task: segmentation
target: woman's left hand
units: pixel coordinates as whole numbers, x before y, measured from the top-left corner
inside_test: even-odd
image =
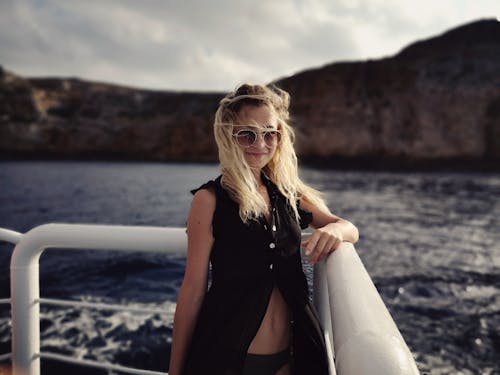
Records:
[[[337,248],[343,241],[343,235],[339,227],[334,223],[330,223],[320,228],[315,229],[308,239],[301,242],[302,246],[305,246],[305,254],[309,256],[310,263],[313,264],[323,259]]]

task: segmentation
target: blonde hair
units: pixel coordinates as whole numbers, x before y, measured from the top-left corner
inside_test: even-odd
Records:
[[[214,134],[218,149],[222,177],[221,184],[228,192],[231,198],[239,204],[239,215],[244,223],[248,223],[249,220],[255,220],[262,214],[267,211],[267,205],[262,196],[258,193],[257,184],[251,169],[246,161],[242,150],[236,143],[233,136],[233,127],[227,124],[238,125],[239,115],[243,106],[258,106],[265,105],[275,112],[278,122],[278,129],[281,133],[281,139],[271,160],[263,169],[264,172],[286,198],[290,205],[297,220],[299,216],[296,204],[296,199],[304,199],[314,204],[327,212],[329,211],[322,196],[321,192],[303,183],[298,176],[298,168],[297,157],[293,145],[295,138],[295,134],[289,123],[289,111],[290,97],[287,92],[275,86],[252,85],[246,83],[237,87],[235,91],[229,93],[221,100],[215,115],[214,128]]]

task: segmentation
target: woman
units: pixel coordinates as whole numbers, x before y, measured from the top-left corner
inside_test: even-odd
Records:
[[[307,282],[302,269],[300,250],[302,244],[311,264],[321,260],[338,247],[342,241],[357,242],[358,232],[353,224],[331,213],[317,191],[303,183],[298,177],[297,160],[293,147],[294,133],[288,122],[289,94],[275,87],[244,84],[222,99],[215,116],[214,132],[219,152],[221,175],[192,191],[194,195],[187,221],[188,248],[185,275],[179,292],[175,317],[169,374],[214,374],[221,375],[238,374],[249,375],[328,374],[328,369],[322,332],[315,312],[308,298]],[[315,229],[309,238],[301,244],[301,230],[310,225]],[[207,293],[209,263],[212,268],[212,283]]]

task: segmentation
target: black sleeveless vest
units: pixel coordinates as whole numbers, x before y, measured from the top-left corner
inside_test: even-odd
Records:
[[[300,219],[297,223],[285,197],[268,177],[262,172],[262,179],[267,188],[273,209],[272,220],[269,224],[263,215],[259,219],[246,224],[239,217],[238,205],[221,185],[221,176],[191,191],[192,195],[200,189],[213,188],[216,196],[216,206],[212,222],[214,241],[211,253],[212,282],[202,304],[187,354],[183,373],[187,375],[200,374],[226,375],[241,374],[244,360],[249,346],[259,328],[266,311],[273,288],[277,286],[291,310],[293,318],[293,346],[294,374],[328,374],[328,368],[323,334],[315,311],[309,301],[307,281],[302,268],[300,252],[301,229],[305,229],[312,220],[312,214],[299,208]]]

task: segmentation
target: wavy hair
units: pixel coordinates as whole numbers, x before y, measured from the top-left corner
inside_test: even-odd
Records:
[[[296,199],[304,199],[329,212],[321,192],[303,183],[298,176],[298,168],[297,157],[293,146],[295,139],[295,133],[289,123],[289,111],[290,97],[288,93],[274,85],[253,85],[246,83],[241,85],[224,97],[220,102],[215,115],[214,128],[214,135],[217,144],[222,177],[221,184],[228,192],[231,198],[239,204],[239,215],[243,222],[247,223],[251,220],[255,220],[268,209],[265,201],[262,196],[258,193],[257,184],[251,169],[246,161],[242,150],[235,141],[233,135],[233,126],[239,124],[239,115],[243,106],[257,106],[266,105],[275,113],[278,121],[278,129],[281,133],[281,139],[272,158],[262,170],[286,198],[297,220],[299,216],[296,203]]]

